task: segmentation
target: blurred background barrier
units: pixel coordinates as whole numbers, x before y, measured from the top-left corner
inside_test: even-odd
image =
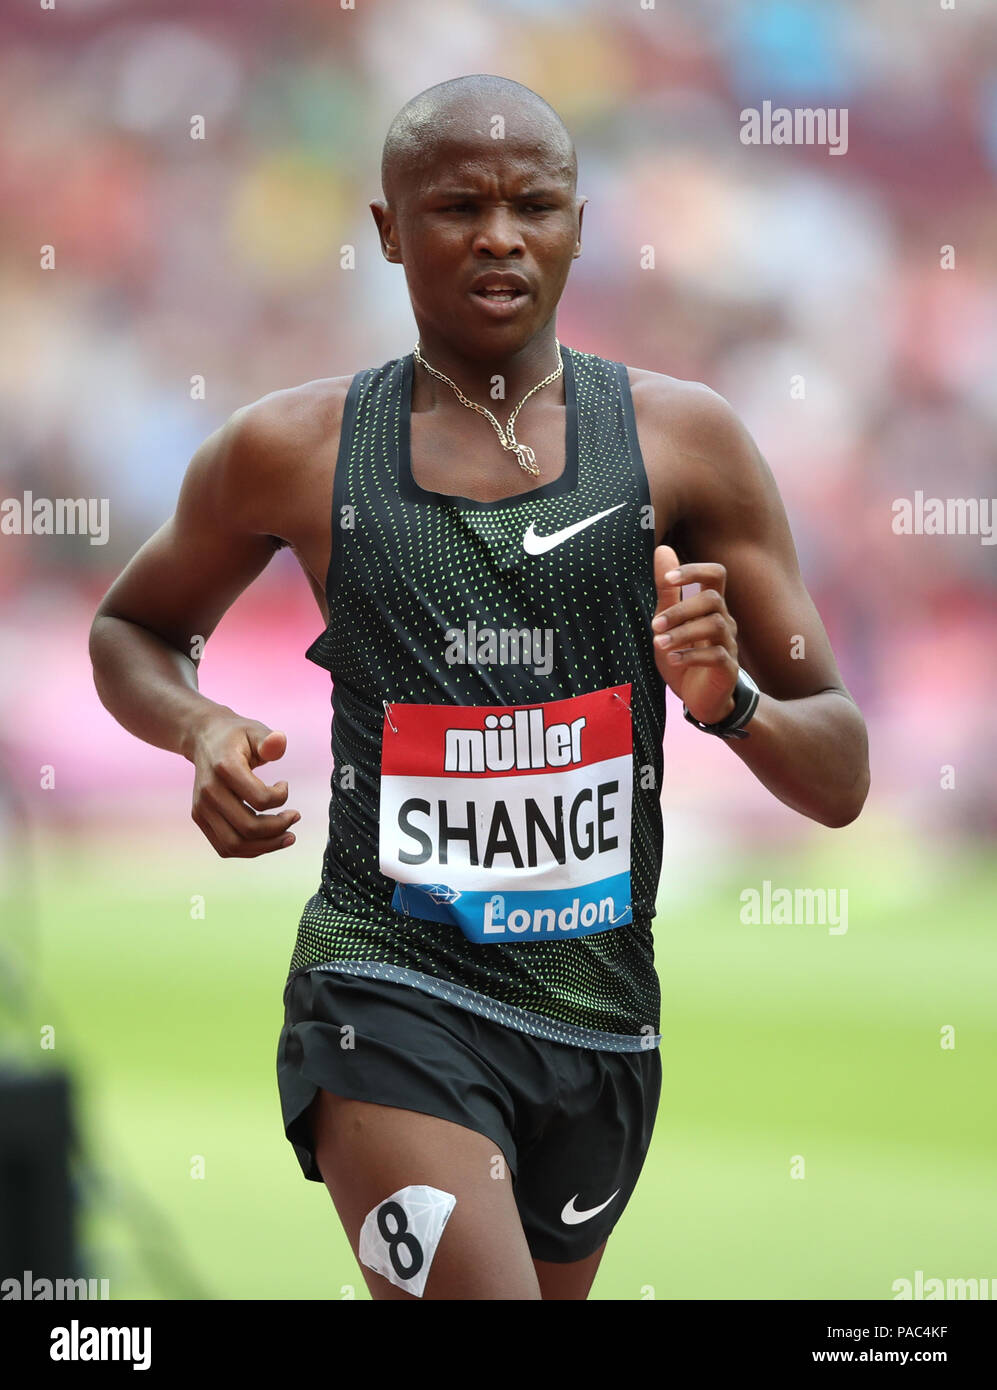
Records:
[[[255,862],[219,862],[190,820],[191,767],[129,737],[100,706],[91,680],[86,634],[100,596],[140,544],[170,515],[189,456],[234,409],[282,386],[355,371],[409,351],[416,337],[401,269],[382,262],[367,203],[379,195],[379,146],[394,111],[421,88],[464,72],[497,72],[533,86],[559,110],[578,143],[585,232],[558,317],[566,345],[712,386],[728,398],[768,458],[785,502],[805,578],[871,733],[873,790],[861,820],[833,833],[780,806],[729,752],[671,715],[666,743],[665,853],[655,937],[663,990],[665,1084],[656,1140],[638,1195],[610,1245],[595,1291],[598,1297],[890,1297],[894,1278],[993,1273],[997,945],[993,937],[997,647],[993,537],[967,529],[903,535],[896,506],[938,497],[993,509],[997,282],[997,15],[984,0],[912,7],[903,0],[656,0],[359,0],[354,10],[319,2],[88,3],[87,7],[10,10],[0,19],[0,538],[0,943],[17,968],[5,987],[5,1029],[18,1056],[45,1054],[74,1084],[95,1180],[81,1184],[80,1239],[87,1270],[111,1277],[112,1296],[365,1297],[324,1189],[303,1182],[281,1130],[273,1068],[283,985],[299,911],[318,883],[329,782],[329,681],[302,656],[323,623],[295,559],[284,550],[224,619],[208,646],[199,677],[206,694],[289,734],[280,770],[303,817],[293,849]],[[742,894],[765,883],[848,892],[848,931],[742,921]],[[742,112],[764,106],[847,109],[848,148],[742,143]],[[25,496],[91,500],[102,534],[20,534],[13,522]]]
[[[74,1240],[74,1203],[70,1184],[69,1152],[72,1135],[70,1079],[63,1073],[36,1075],[0,1063],[0,1291],[0,1296],[7,1297],[2,1282],[10,1276],[33,1285],[33,1279],[51,1280],[77,1277],[78,1269]]]

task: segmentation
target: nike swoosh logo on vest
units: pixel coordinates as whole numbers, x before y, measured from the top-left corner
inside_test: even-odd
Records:
[[[622,503],[595,515],[573,524],[546,537],[537,536],[532,522],[525,534],[523,542],[526,552],[531,555],[539,555],[545,553],[626,504]]]

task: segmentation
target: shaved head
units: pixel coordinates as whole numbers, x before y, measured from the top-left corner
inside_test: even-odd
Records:
[[[421,342],[441,369],[467,381],[468,364],[484,362],[524,390],[547,372],[555,353],[554,319],[571,265],[580,253],[583,199],[577,195],[577,163],[573,143],[558,114],[535,91],[504,77],[474,73],[438,84],[410,99],[390,124],[382,156],[383,197],[369,203],[385,260],[403,267]]]
[[[577,160],[572,139],[557,113],[540,95],[514,80],[487,74],[473,74],[449,80],[425,90],[410,100],[398,113],[390,125],[383,147],[381,171],[383,195],[389,204],[394,205],[407,182],[430,166],[447,146],[475,135],[488,138],[494,128],[494,117],[502,117],[504,137],[520,145],[529,141],[549,159],[552,172],[570,180],[573,190],[577,180]]]

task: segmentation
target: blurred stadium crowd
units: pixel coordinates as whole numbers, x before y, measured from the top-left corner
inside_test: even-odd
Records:
[[[234,409],[276,388],[369,366],[410,351],[415,334],[401,270],[382,262],[367,204],[379,195],[379,145],[392,114],[419,89],[463,72],[494,71],[533,86],[559,110],[578,143],[586,232],[559,314],[559,338],[570,346],[710,385],[730,399],[776,473],[809,587],[873,735],[874,790],[904,814],[978,831],[997,823],[993,548],[974,535],[897,536],[891,504],[914,495],[988,499],[995,489],[997,237],[997,10],[980,0],[912,7],[906,0],[755,0],[745,3],[614,0],[357,0],[356,6],[250,0],[90,4],[4,13],[0,49],[0,496],[108,497],[111,539],[0,536],[0,636],[9,657],[0,676],[6,758],[31,772],[54,742],[92,771],[96,748],[134,748],[100,708],[90,683],[85,634],[98,598],[133,552],[169,516],[190,454]],[[322,625],[293,560],[284,554],[227,621],[262,652],[261,623],[292,663]],[[746,146],[739,138],[741,110],[763,103],[849,109],[849,151],[839,158],[816,146]],[[958,767],[958,808],[939,794],[939,766]],[[712,763],[724,778],[744,777],[730,757]],[[229,703],[223,670],[215,667],[213,694]],[[55,248],[55,269],[38,268],[45,245]],[[205,399],[191,399],[191,377],[204,376]],[[356,269],[340,268],[346,245],[356,247]],[[190,138],[193,117],[204,117],[204,139]]]

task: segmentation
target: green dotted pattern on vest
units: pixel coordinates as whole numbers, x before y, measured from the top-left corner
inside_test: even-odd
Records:
[[[412,354],[356,374],[346,402],[333,496],[331,561],[326,585],[330,622],[305,655],[332,673],[332,791],[321,883],[301,914],[290,972],[321,966],[414,985],[510,1026],[554,1040],[631,1051],[658,1030],[660,999],[651,934],[662,849],[661,792],[666,689],[655,665],[649,628],[656,600],[653,578],[654,528],[625,366],[563,346],[567,461],[559,478],[519,496],[487,504],[425,491],[413,481],[409,452]],[[544,703],[630,682],[634,741],[631,858],[632,923],[578,938],[474,944],[455,926],[408,918],[390,906],[395,883],[378,870],[378,820],[383,701],[471,705]],[[455,630],[536,630],[550,634],[549,672],[534,664],[447,662]],[[531,525],[544,537],[611,508],[617,509],[542,555],[527,554],[522,538]],[[496,471],[509,463],[496,447]],[[455,459],[453,486],[458,488],[462,470]],[[482,432],[482,451],[495,444]]]

